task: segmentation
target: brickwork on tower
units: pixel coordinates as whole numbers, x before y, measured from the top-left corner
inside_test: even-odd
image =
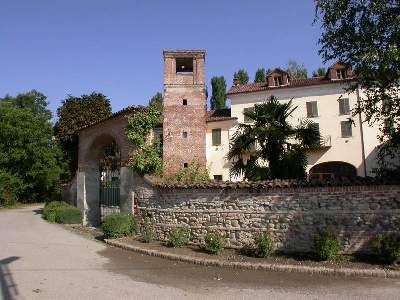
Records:
[[[192,163],[197,163],[204,168],[206,167],[206,98],[205,75],[205,51],[201,50],[183,50],[181,51],[164,51],[164,92],[163,137],[163,154],[164,170],[165,174],[170,175],[177,172],[181,169],[188,166]]]

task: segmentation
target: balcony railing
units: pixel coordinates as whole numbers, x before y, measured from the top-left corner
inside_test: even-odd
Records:
[[[326,136],[321,136],[321,140],[320,144],[322,148],[331,147],[331,135],[324,135]]]

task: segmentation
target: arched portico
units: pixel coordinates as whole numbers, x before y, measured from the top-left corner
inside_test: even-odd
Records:
[[[79,134],[79,155],[77,177],[77,206],[81,209],[83,216],[83,223],[86,225],[98,226],[101,221],[101,217],[111,212],[119,211],[132,213],[133,199],[133,171],[127,165],[130,153],[135,149],[134,145],[128,141],[125,135],[126,119],[122,117],[105,121],[82,130]]]
[[[315,165],[310,169],[309,174],[310,179],[326,180],[338,178],[353,178],[357,176],[357,169],[352,165],[346,162],[338,161],[329,161],[321,163]]]

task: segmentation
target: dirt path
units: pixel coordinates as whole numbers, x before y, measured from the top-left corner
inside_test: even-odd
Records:
[[[101,243],[85,238],[67,230],[60,226],[46,223],[36,211],[40,207],[32,207],[24,209],[0,210],[0,294],[6,299],[168,299],[190,298],[195,299],[228,299],[334,299],[343,298],[398,299],[400,294],[400,280],[339,278],[298,274],[274,273],[259,271],[246,271],[197,266],[160,259],[108,247]]]

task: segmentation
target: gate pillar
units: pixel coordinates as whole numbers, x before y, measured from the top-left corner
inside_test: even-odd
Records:
[[[134,178],[132,169],[128,167],[121,167],[120,172],[120,211],[126,213],[132,213],[133,215],[133,196],[132,198],[133,192]]]
[[[87,169],[83,171],[79,170],[77,173],[77,207],[81,210],[83,218],[83,225],[96,226],[100,225],[100,216],[99,193],[99,171],[92,169]]]

